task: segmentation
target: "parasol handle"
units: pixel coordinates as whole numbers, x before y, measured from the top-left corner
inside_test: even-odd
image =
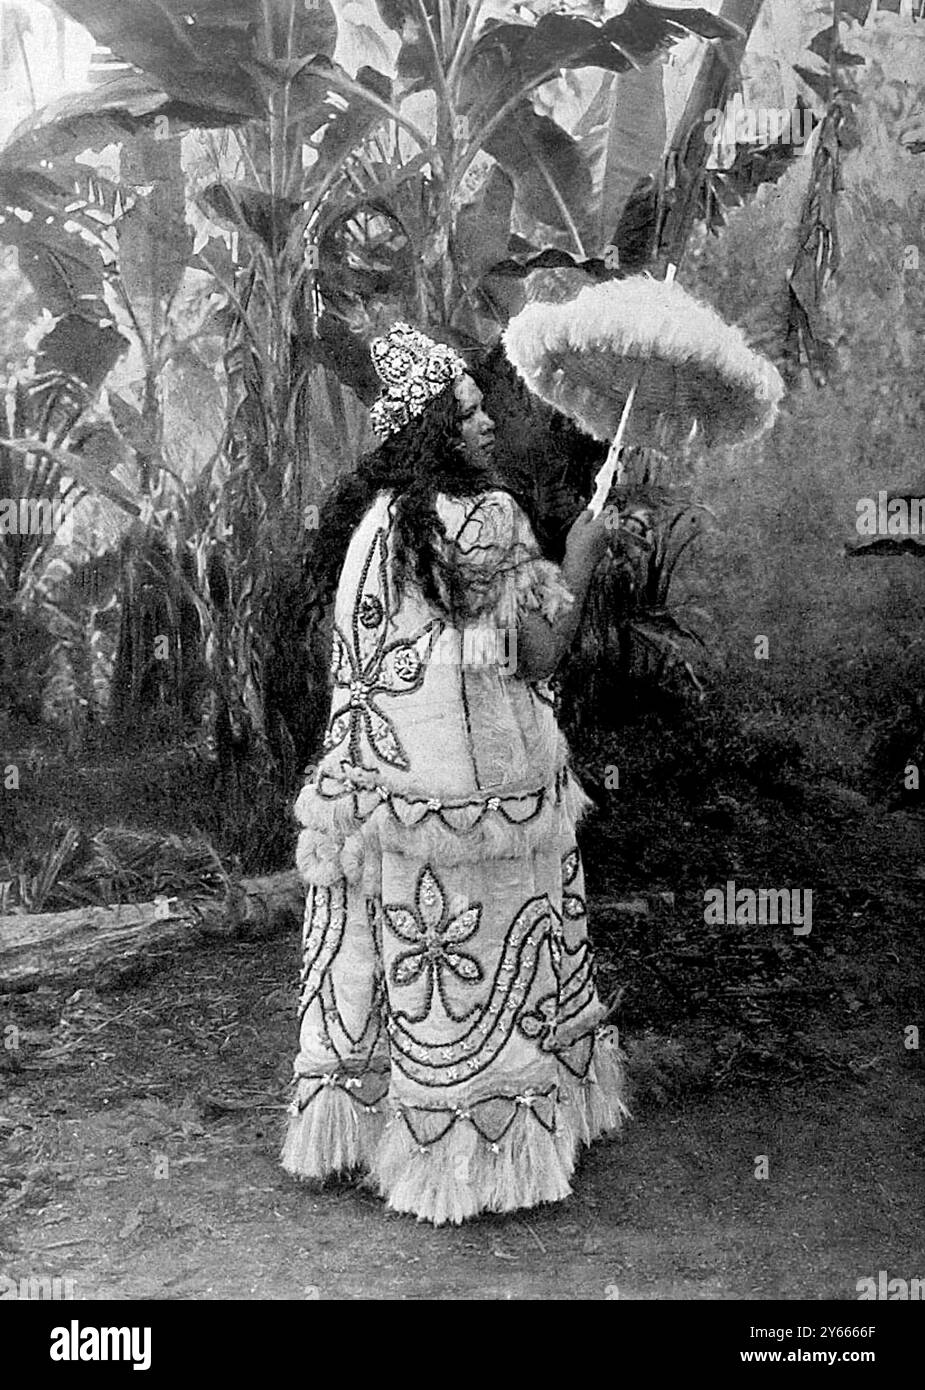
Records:
[[[641,364],[636,374],[624,405],[617,431],[609,449],[607,457],[596,477],[594,492],[588,508],[594,518],[602,512],[619,466],[625,434],[645,364]],[[677,270],[677,265],[670,262],[666,270],[665,283],[673,283]]]
[[[611,445],[605,462],[598,473],[595,484],[595,490],[589,506],[592,516],[596,517],[600,515],[603,509],[619,464],[626,429],[632,409],[642,372],[641,367],[637,372],[624,405],[617,432]]]

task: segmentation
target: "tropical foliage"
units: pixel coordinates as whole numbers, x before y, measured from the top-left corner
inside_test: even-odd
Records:
[[[615,141],[626,136],[626,112],[612,96],[613,74],[633,73],[689,32],[712,38],[733,32],[706,12],[631,5],[610,19],[538,9],[522,18],[486,4],[353,6],[341,24],[328,3],[84,4],[69,0],[60,8],[89,27],[108,53],[90,90],[54,104],[15,131],[0,158],[3,231],[53,323],[36,356],[36,374],[64,382],[98,401],[123,475],[145,500],[145,517],[121,541],[121,617],[112,714],[125,725],[145,706],[173,704],[191,718],[190,694],[210,672],[212,738],[231,768],[238,756],[260,759],[267,744],[288,766],[305,751],[289,710],[273,709],[271,666],[287,635],[272,628],[282,583],[290,594],[303,585],[304,519],[330,478],[311,444],[336,433],[362,442],[362,429],[349,423],[372,390],[365,344],[371,331],[400,312],[477,343],[490,343],[523,296],[523,276],[542,257],[589,266],[612,240],[620,210]],[[211,498],[207,521],[178,482],[189,470],[169,447],[170,376],[185,372],[201,387],[220,379],[225,421],[211,457],[199,460],[200,498]],[[549,95],[563,73],[572,83],[572,134]],[[665,132],[657,119],[649,142],[660,147]],[[219,332],[222,352],[202,353]],[[177,519],[192,508],[192,529]]]
[[[763,161],[744,149],[678,201],[664,151],[690,147],[704,114],[683,111],[692,128],[676,130],[664,94],[665,61],[679,44],[725,54],[716,80],[722,101],[733,93],[743,40],[761,6],[724,3],[721,18],[699,8],[587,0],[563,12],[547,0],[517,6],[498,0],[249,0],[60,0],[58,10],[89,29],[99,46],[86,90],[61,97],[17,127],[0,152],[0,240],[13,248],[43,318],[13,396],[0,465],[10,496],[52,492],[73,508],[73,546],[66,560],[42,538],[6,538],[0,558],[6,606],[51,634],[52,699],[78,736],[92,716],[139,732],[152,717],[167,721],[218,761],[224,794],[236,796],[243,824],[256,778],[286,784],[310,755],[322,714],[324,631],[312,590],[311,553],[317,508],[329,483],[368,443],[365,407],[373,395],[368,338],[398,315],[415,319],[473,352],[497,408],[519,422],[505,460],[512,487],[531,493],[544,541],[554,554],[594,472],[596,449],[534,406],[502,372],[497,343],[505,322],[532,294],[569,294],[592,278],[655,265],[669,212],[675,249],[698,218],[717,231],[787,166],[802,167],[800,148]],[[644,465],[624,503],[644,517],[594,594],[587,658],[606,673],[697,688],[690,657],[698,639],[671,602],[670,583],[697,530],[688,494],[650,476]],[[829,68],[882,72],[885,55],[851,44],[854,60],[824,36],[832,18],[815,9],[784,52],[745,72],[752,83],[783,70],[821,124],[842,88],[822,81]],[[568,697],[585,720],[606,696],[581,680]],[[712,295],[730,317],[749,318],[750,302],[727,313],[721,254]]]

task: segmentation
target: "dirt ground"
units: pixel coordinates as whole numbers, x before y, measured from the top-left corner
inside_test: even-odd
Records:
[[[264,940],[219,939],[163,953],[112,977],[0,998],[0,1294],[12,1279],[69,1279],[76,1299],[821,1299],[854,1300],[863,1277],[925,1278],[925,1067],[925,957],[925,818],[917,804],[898,812],[836,785],[782,777],[772,757],[742,773],[724,746],[699,753],[687,778],[675,747],[625,743],[626,785],[587,826],[582,839],[601,995],[612,1001],[629,1057],[634,1119],[616,1139],[599,1143],[582,1158],[568,1202],[437,1231],[386,1211],[378,1196],[350,1180],[302,1186],[277,1165],[294,1048],[298,949],[296,933]],[[154,790],[127,764],[63,777],[54,762],[17,804],[19,840],[42,845],[52,813],[94,832],[100,824],[193,830],[195,804],[183,811],[187,772],[153,762]],[[741,884],[803,885],[814,890],[813,932],[704,924],[704,887],[734,878]],[[620,913],[613,903],[642,892],[665,902],[646,914]],[[923,1035],[918,1049],[908,1043],[913,1025]]]
[[[386,1211],[377,1196],[350,1180],[303,1186],[281,1172],[277,1159],[294,1038],[295,948],[291,940],[228,942],[165,957],[156,973],[101,994],[82,989],[65,1000],[52,989],[6,1000],[5,1027],[18,1018],[18,1050],[7,1050],[0,1124],[8,1155],[0,1197],[0,1273],[12,1280],[45,1276],[72,1280],[75,1299],[774,1299],[856,1299],[856,1281],[882,1269],[905,1279],[924,1275],[921,1067],[897,1041],[897,1019],[856,1027],[842,1068],[765,1087],[740,1079],[667,1103],[641,1095],[626,1131],[584,1155],[568,1202],[439,1231]],[[759,1155],[768,1156],[768,1178],[755,1178]]]

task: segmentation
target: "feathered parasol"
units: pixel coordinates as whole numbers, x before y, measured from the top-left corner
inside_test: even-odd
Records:
[[[653,443],[656,431],[662,448],[685,441],[696,424],[708,444],[728,443],[759,435],[773,423],[785,386],[773,364],[750,348],[741,330],[725,322],[715,310],[692,297],[673,281],[673,267],[665,281],[640,276],[588,286],[567,303],[530,302],[509,324],[502,340],[510,360],[533,393],[574,420],[595,439],[612,441],[608,460],[599,474],[591,510],[601,511],[624,443]]]

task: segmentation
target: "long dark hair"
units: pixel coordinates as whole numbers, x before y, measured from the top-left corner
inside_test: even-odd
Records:
[[[380,492],[387,489],[393,493],[393,534],[394,578],[400,593],[411,583],[418,587],[425,598],[451,620],[466,612],[465,588],[452,563],[442,556],[438,542],[443,534],[435,504],[438,492],[465,500],[493,487],[493,474],[467,457],[461,431],[462,413],[452,385],[448,385],[415,420],[360,460],[354,470],[340,479],[322,508],[310,563],[316,587],[316,602],[325,606],[333,596],[352,534]]]

